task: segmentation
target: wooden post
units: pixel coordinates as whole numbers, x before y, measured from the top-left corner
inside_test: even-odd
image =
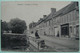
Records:
[[[38,51],[39,49],[39,40],[38,42]]]

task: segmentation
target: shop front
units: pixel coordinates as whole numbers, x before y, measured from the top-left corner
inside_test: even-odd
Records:
[[[69,24],[68,23],[66,24],[61,25],[61,37],[70,37],[69,34]]]

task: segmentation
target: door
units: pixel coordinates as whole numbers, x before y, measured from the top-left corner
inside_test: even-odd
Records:
[[[80,25],[76,26],[76,37],[79,38],[79,26]]]
[[[64,24],[62,25],[61,26],[61,36],[66,37],[68,36],[69,38],[69,24]]]
[[[55,36],[57,36],[59,31],[57,27],[55,29]]]
[[[73,32],[72,27],[72,26],[70,26],[70,37],[73,37],[72,30]]]

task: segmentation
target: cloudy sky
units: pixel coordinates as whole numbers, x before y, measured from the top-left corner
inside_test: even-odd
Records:
[[[43,15],[47,15],[50,14],[51,10],[51,8],[56,8],[57,11],[62,8],[69,4],[70,3],[72,2],[68,1],[52,1],[54,2],[50,1],[24,1],[26,2],[19,1],[15,1],[9,2],[11,1],[5,1],[7,2],[2,2],[1,5],[1,9],[2,13],[1,11],[2,20],[5,21],[9,22],[11,19],[15,18],[19,18],[26,21],[26,24],[29,25],[29,23],[33,22],[32,21],[36,22],[41,18],[43,18]]]

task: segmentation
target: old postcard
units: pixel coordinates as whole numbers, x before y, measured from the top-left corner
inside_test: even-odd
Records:
[[[5,51],[26,52],[78,52],[79,50],[79,2],[77,1],[1,1],[1,51]]]

